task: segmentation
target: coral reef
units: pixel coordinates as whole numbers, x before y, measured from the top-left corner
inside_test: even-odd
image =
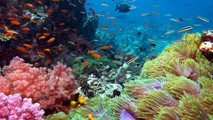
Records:
[[[71,100],[71,95],[76,93],[75,92],[76,88],[77,90],[77,84],[72,74],[72,70],[64,65],[60,63],[53,67],[53,69],[41,68],[43,67],[39,68],[34,67],[30,64],[25,63],[24,60],[18,57],[15,57],[10,63],[10,65],[3,68],[3,73],[1,76],[1,80],[0,78],[2,88],[0,91],[8,95],[9,94],[20,93],[21,97],[32,98],[33,102],[37,102],[41,104],[41,107],[45,109],[56,110],[62,109],[64,107],[64,103]]]
[[[147,61],[141,71],[141,75],[137,78],[124,83],[124,92],[121,92],[120,95],[113,98],[103,97],[105,98],[97,97],[88,100],[86,104],[71,110],[67,118],[72,119],[89,119],[88,114],[98,120],[103,118],[113,120],[124,120],[124,118],[132,120],[140,119],[151,120],[149,119],[160,120],[176,120],[180,119],[187,120],[202,119],[206,120],[212,118],[213,112],[212,114],[213,94],[212,88],[213,84],[212,80],[213,68],[213,63],[204,57],[199,49],[200,34],[185,34],[183,37],[184,41],[180,43],[176,43],[173,45],[166,48],[158,57],[151,61]],[[98,87],[101,83],[100,81],[96,81]]]
[[[5,4],[0,7],[0,20],[4,22],[0,23],[2,27],[0,30],[0,53],[1,51],[0,60],[0,66],[7,65],[12,58],[16,56],[23,58],[27,62],[39,66],[48,66],[57,62],[59,57],[65,56],[67,54],[85,53],[91,46],[88,41],[93,40],[98,23],[97,20],[99,19],[96,17],[91,21],[85,21],[84,18],[90,20],[87,15],[92,13],[87,13],[85,7],[84,8],[85,1],[77,0],[66,0],[60,1],[44,0],[28,0],[30,1],[23,0],[21,1],[11,0],[3,3]],[[82,14],[83,11],[86,14]],[[85,25],[83,24],[88,23]]]
[[[2,93],[0,93],[0,119],[3,120],[43,120],[44,111],[39,107],[41,106],[37,103],[33,104],[31,98],[24,98],[23,100],[19,94],[15,94],[11,95],[8,96]]]

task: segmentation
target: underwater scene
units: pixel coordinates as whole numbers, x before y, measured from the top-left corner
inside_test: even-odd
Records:
[[[0,0],[0,120],[213,120],[213,4],[213,0],[101,0]]]

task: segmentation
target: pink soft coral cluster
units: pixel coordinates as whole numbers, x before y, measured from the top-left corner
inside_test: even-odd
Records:
[[[57,109],[61,107],[63,107],[63,103],[70,100],[72,95],[74,94],[77,87],[77,84],[73,77],[71,68],[69,68],[64,65],[60,63],[53,67],[53,69],[48,69],[44,67],[37,68],[32,66],[32,65],[24,62],[24,60],[18,57],[15,57],[10,63],[10,65],[3,68],[3,75],[0,75],[0,92],[2,92],[8,95],[9,94],[20,93],[21,97],[32,98],[33,102],[37,102],[41,104],[42,108],[47,109]]]
[[[19,94],[15,94],[11,95],[8,96],[2,93],[0,93],[0,119],[3,120],[43,120],[42,115],[43,117],[44,111],[40,109],[40,104],[36,103],[34,104],[32,103],[32,99],[28,98],[24,98],[23,100]]]

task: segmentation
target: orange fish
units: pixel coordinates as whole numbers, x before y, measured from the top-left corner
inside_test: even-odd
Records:
[[[89,64],[89,62],[88,61],[84,61],[82,64],[82,65],[86,65],[85,66]]]
[[[93,50],[88,50],[88,54],[93,54],[97,52]]]
[[[17,40],[17,37],[16,36],[12,36],[12,39]]]
[[[30,31],[30,28],[26,27],[22,28],[23,31]]]
[[[49,60],[48,60],[44,63],[47,65],[48,65],[53,61]]]
[[[63,50],[64,49],[59,46],[56,46],[56,49],[60,51],[61,51]]]
[[[65,13],[67,13],[67,10],[63,9],[65,10],[60,10],[60,12]]]
[[[43,57],[46,57],[46,54],[43,52],[37,52],[37,54]]]
[[[24,15],[23,18],[28,19],[32,17],[29,15]]]
[[[21,25],[21,23],[19,21],[13,20],[10,22],[12,25]]]
[[[114,48],[111,46],[103,46],[99,48],[102,50],[104,50]]]
[[[47,11],[48,15],[52,14],[54,11],[52,9],[48,9]]]
[[[9,29],[8,26],[4,26],[5,31],[7,31]]]
[[[43,33],[44,36],[50,36],[50,33]]]
[[[17,19],[13,17],[9,18],[10,21],[17,21]]]
[[[39,1],[36,2],[40,5],[44,4],[43,3],[43,2],[39,0]]]
[[[22,44],[26,47],[32,49],[34,47],[32,45],[28,44]]]
[[[45,48],[44,51],[47,52],[51,52],[51,49],[49,48]]]
[[[40,35],[39,40],[43,40],[46,39],[46,36],[41,36]]]
[[[55,37],[50,38],[47,42],[48,43],[50,43],[55,41]]]
[[[9,37],[13,35],[13,33],[11,32],[7,32],[7,34],[6,32],[4,36]]]
[[[102,58],[102,56],[101,55],[96,53],[97,54],[93,54],[91,55],[95,58]]]
[[[25,53],[29,52],[23,47],[17,47],[18,50],[24,53]]]
[[[88,115],[88,120],[95,120],[94,116],[90,113]]]
[[[39,22],[36,20],[32,20],[31,23],[37,24]]]
[[[25,5],[29,8],[34,8],[34,5],[29,3]]]
[[[80,104],[84,104],[87,100],[87,98],[83,96],[80,96],[78,97],[78,101]]]

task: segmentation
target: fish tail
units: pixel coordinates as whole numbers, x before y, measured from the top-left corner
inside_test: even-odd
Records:
[[[117,11],[119,8],[117,4],[116,5],[115,11]]]

